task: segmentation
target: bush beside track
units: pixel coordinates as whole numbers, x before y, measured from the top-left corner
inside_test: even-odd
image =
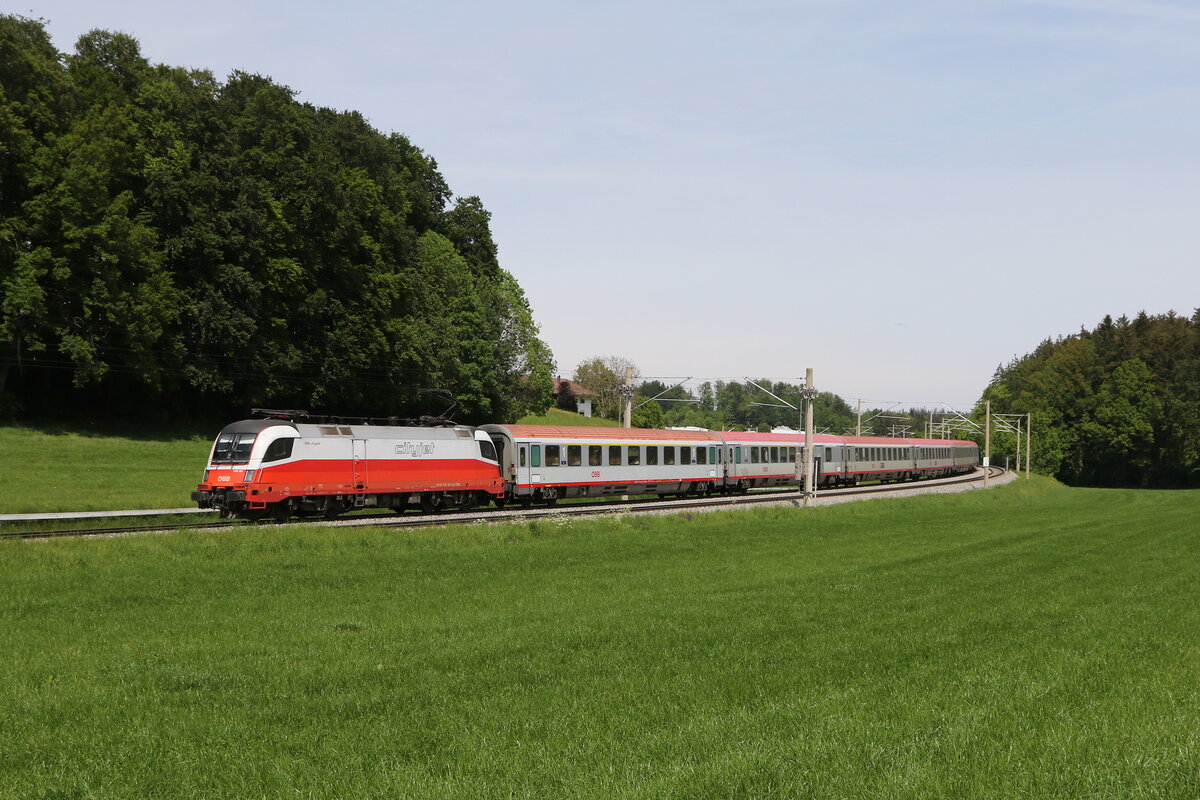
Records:
[[[583,796],[1194,797],[1200,784],[1197,757],[1200,699],[1192,668],[1200,652],[1200,610],[1193,577],[1200,566],[1196,493],[1070,490],[1037,478],[983,492],[811,509],[532,522],[417,531],[263,528],[116,539],[9,543],[0,564],[8,658],[1,696],[0,736],[6,744],[0,782],[17,796]]]

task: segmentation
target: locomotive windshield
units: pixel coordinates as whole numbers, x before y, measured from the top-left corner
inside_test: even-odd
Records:
[[[244,464],[248,463],[252,446],[258,433],[228,433],[224,432],[219,435],[213,456],[213,464]]]

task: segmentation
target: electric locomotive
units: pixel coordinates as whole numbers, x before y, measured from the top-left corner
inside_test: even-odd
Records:
[[[491,438],[473,427],[444,423],[438,426],[382,425],[329,419],[306,423],[307,413],[268,411],[266,419],[248,419],[227,425],[215,440],[202,481],[191,495],[201,508],[216,508],[226,517],[260,518],[268,515],[283,521],[292,516],[324,515],[328,518],[355,508],[388,507],[400,513],[413,506],[429,512],[442,508],[469,508],[504,496],[504,486]]]

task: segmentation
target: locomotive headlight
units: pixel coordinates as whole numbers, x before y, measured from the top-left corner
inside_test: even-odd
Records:
[[[247,470],[244,474],[244,480],[248,482],[253,480],[255,474],[255,470]]]

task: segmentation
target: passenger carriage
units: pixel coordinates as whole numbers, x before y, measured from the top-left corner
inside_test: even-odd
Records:
[[[535,502],[551,504],[562,498],[647,494],[670,495],[702,494],[721,489],[725,482],[721,456],[722,438],[713,432],[698,431],[492,424],[479,428],[493,438],[506,484],[507,498],[528,506]]]

